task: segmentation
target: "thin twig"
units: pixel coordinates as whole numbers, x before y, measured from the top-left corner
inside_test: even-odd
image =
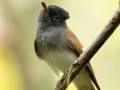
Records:
[[[68,77],[68,72],[66,70],[66,72],[61,78],[59,81],[55,90],[64,90],[68,87],[67,82],[68,78],[70,80],[69,81],[68,85],[72,80],[73,80],[82,69],[90,60],[101,47],[111,35],[119,25],[120,23],[120,4],[118,8],[118,9],[114,14],[107,24],[103,29],[101,32],[95,39],[91,44],[82,54],[75,62],[75,63],[72,64],[70,68],[71,68],[71,71],[69,72],[70,74],[70,78],[69,78]],[[75,71],[72,71],[73,70]]]

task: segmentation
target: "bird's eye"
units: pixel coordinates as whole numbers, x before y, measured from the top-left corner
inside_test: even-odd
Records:
[[[56,22],[57,21],[59,20],[58,16],[53,16],[53,18]]]

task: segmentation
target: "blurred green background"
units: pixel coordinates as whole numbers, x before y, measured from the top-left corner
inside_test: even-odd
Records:
[[[38,59],[34,51],[34,41],[36,34],[36,19],[38,15],[38,14],[42,7],[40,4],[40,0],[0,0],[0,90],[53,90],[56,84],[56,82],[59,78],[55,75],[45,62]],[[103,28],[116,10],[117,9],[119,0],[42,0],[50,4],[54,4],[64,8],[64,9],[68,11],[70,15],[70,19],[67,22],[69,27],[78,37],[82,43],[84,47],[87,47],[99,33]],[[120,35],[120,25],[114,33],[97,53],[92,59],[91,62],[95,72],[97,79],[102,90],[120,90]],[[76,90],[73,84],[71,84],[68,89],[69,90]]]

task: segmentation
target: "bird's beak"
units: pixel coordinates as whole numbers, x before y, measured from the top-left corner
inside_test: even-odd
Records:
[[[49,13],[49,9],[47,4],[45,2],[41,2],[42,5],[44,9],[47,13]]]

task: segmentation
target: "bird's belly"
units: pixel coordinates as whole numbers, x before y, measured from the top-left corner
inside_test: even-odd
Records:
[[[59,70],[64,73],[66,69],[68,69],[73,62],[78,58],[76,54],[71,51],[64,50],[61,52],[58,50],[59,51],[55,50],[54,51],[50,51],[46,52],[45,56],[44,57],[45,62],[51,67],[56,74],[58,74],[58,72]]]
[[[58,76],[59,76],[60,72],[64,73],[66,70],[67,69],[68,69],[73,62],[79,57],[75,56],[77,55],[75,54],[71,51],[67,52],[69,51],[64,51],[60,52],[56,51],[51,51],[53,52],[46,53],[45,58],[44,56],[45,60],[45,61]],[[76,86],[78,90],[93,90],[95,89],[88,89],[89,87],[91,88],[92,84],[91,85],[91,81],[88,71],[85,69],[87,68],[83,68],[76,78],[73,80],[74,85]]]

